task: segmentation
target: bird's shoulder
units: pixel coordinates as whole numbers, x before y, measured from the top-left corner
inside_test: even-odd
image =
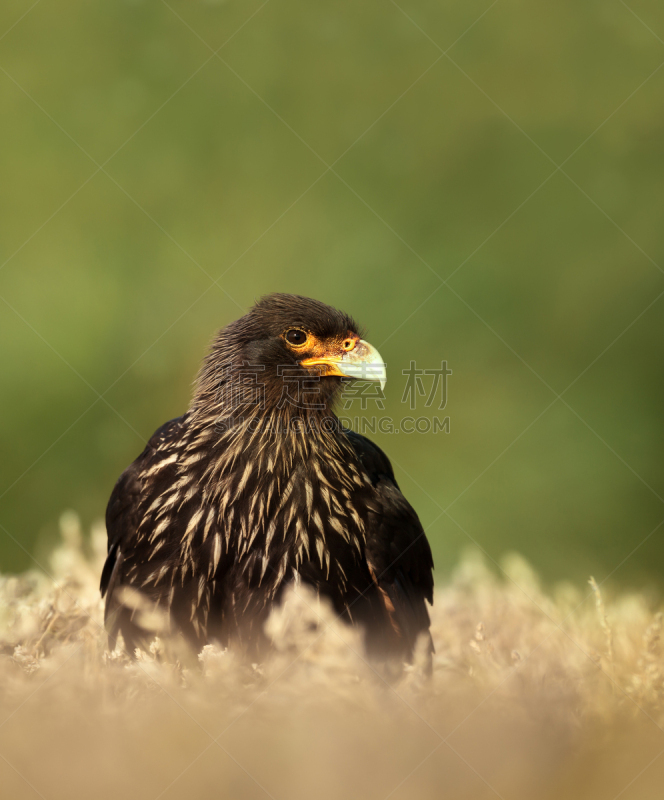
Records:
[[[386,479],[396,486],[397,486],[392,467],[388,458],[381,448],[365,436],[349,429],[346,433],[348,439],[355,453],[374,485],[382,479]]]
[[[433,599],[433,560],[429,543],[417,514],[398,486],[391,463],[381,448],[365,436],[352,431],[347,434],[351,444],[370,480],[373,490],[365,500],[368,510],[369,524],[367,534],[367,558],[380,583],[389,584],[407,594],[414,590],[423,594],[430,603]]]
[[[186,417],[182,416],[165,422],[152,436],[141,453],[124,471],[116,482],[107,506],[105,519],[108,539],[108,557],[102,574],[101,583],[102,597],[108,585],[118,549],[129,540],[139,527],[146,500],[159,491],[159,483],[166,478],[166,468],[171,462],[175,465],[186,427]]]

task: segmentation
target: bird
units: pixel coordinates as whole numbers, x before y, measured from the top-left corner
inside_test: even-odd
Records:
[[[120,635],[129,654],[145,644],[151,634],[140,608],[154,608],[171,632],[199,652],[207,643],[236,648],[251,659],[263,658],[270,646],[263,627],[271,611],[280,605],[287,589],[306,586],[329,604],[340,619],[360,630],[367,658],[408,664],[423,641],[429,670],[433,651],[428,606],[433,603],[433,562],[431,549],[417,514],[400,490],[388,457],[370,439],[344,426],[334,410],[345,383],[360,379],[386,383],[386,364],[351,317],[320,301],[297,295],[274,293],[259,299],[246,314],[218,331],[201,366],[187,412],[161,426],[115,484],[106,511],[108,547],[100,585],[110,650],[116,647]]]

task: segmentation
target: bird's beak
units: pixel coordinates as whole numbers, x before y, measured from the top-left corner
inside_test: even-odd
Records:
[[[376,349],[366,341],[359,339],[353,348],[339,356],[323,356],[306,359],[300,362],[305,368],[320,367],[322,375],[334,375],[362,380],[379,381],[383,391],[386,381],[386,366],[382,358]]]

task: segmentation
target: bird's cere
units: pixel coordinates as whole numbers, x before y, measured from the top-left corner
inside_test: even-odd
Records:
[[[384,389],[387,377],[385,364],[377,349],[361,338],[354,348],[340,358],[339,367],[345,377],[371,381],[380,381],[381,391]]]

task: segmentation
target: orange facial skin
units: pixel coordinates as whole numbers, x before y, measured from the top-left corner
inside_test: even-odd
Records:
[[[322,376],[344,376],[337,363],[347,354],[353,351],[360,340],[360,335],[350,332],[343,338],[326,339],[322,340],[317,338],[314,334],[304,331],[307,335],[306,341],[299,345],[290,344],[284,335],[284,340],[291,351],[307,356],[299,364],[308,369],[315,369]]]

